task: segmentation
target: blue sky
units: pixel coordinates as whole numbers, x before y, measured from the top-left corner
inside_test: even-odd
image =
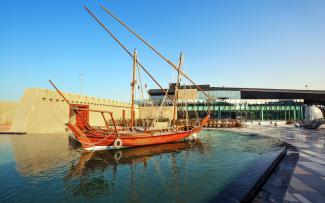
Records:
[[[263,0],[228,0],[220,1],[214,0],[206,1],[172,0],[156,1],[144,0],[132,1],[102,0],[101,2],[145,38],[168,58],[177,63],[179,53],[183,51],[185,58],[184,69],[198,84],[210,84],[214,86],[282,88],[304,89],[306,84],[311,89],[325,89],[325,0]],[[23,89],[32,87],[51,88],[47,80],[51,79],[64,91],[79,93],[80,87],[79,73],[84,74],[82,94],[128,101],[129,97],[132,61],[124,52],[89,15],[83,8],[83,4],[87,5],[126,45],[130,50],[137,49],[140,61],[147,67],[162,85],[167,86],[170,81],[175,79],[175,74],[169,66],[103,11],[98,5],[97,1],[73,0],[69,1],[59,0],[19,0],[2,0],[0,4],[0,100],[18,100],[23,94]],[[158,88],[144,75],[143,80],[151,88]]]

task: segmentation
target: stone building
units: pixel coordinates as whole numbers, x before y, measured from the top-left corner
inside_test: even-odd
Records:
[[[1,102],[0,105],[1,108],[0,113],[0,124],[6,131],[13,132],[36,133],[55,133],[64,132],[66,128],[65,123],[68,123],[69,114],[68,104],[65,102],[57,92],[45,89],[32,88],[30,89],[26,89],[22,97],[19,102]],[[129,103],[100,98],[98,98],[69,93],[63,93],[69,101],[74,104],[82,104],[89,105],[89,109],[99,110],[112,111],[115,119],[117,120],[122,119],[123,111],[125,112],[125,118],[130,119],[130,111],[131,107]],[[95,112],[90,112],[89,119],[91,125],[96,126],[105,126],[104,120],[100,114]],[[139,107],[136,105],[135,112],[136,117],[139,117]]]

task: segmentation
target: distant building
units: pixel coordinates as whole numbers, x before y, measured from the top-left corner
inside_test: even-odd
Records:
[[[213,99],[209,101],[203,92],[196,87],[191,85],[185,85],[180,87],[178,101],[179,105],[185,110],[188,110],[190,117],[203,117],[210,110],[212,117],[219,118],[241,118],[251,120],[301,120],[304,116],[304,105],[317,105],[324,109],[325,103],[325,91],[315,90],[272,89],[254,88],[213,87],[209,85],[199,85],[200,88],[209,95]],[[145,106],[149,104],[160,105],[163,101],[168,105],[172,105],[172,102],[161,89],[149,89],[150,101],[143,101],[140,105]],[[165,90],[170,97],[173,98],[175,93],[175,83],[172,83],[169,88]],[[178,117],[181,118],[180,112],[178,112]]]

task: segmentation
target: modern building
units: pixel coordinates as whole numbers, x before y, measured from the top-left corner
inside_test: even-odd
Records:
[[[318,105],[324,112],[325,100],[325,91],[315,90],[272,89],[254,88],[213,87],[209,85],[199,85],[200,89],[210,96],[213,100],[208,100],[204,93],[194,86],[188,85],[179,86],[178,97],[178,102],[181,107],[182,105],[183,110],[187,110],[190,117],[203,117],[209,110],[213,118],[241,118],[251,120],[301,120],[304,116],[304,107],[307,105]],[[175,83],[173,83],[164,91],[160,89],[153,89],[149,90],[150,97],[149,101],[143,101],[140,105],[144,106],[153,104],[158,105],[164,103],[168,106],[173,105],[169,98],[173,98],[175,93]],[[181,118],[182,116],[180,112],[178,112],[178,117]],[[164,92],[165,92],[169,95],[168,98]]]

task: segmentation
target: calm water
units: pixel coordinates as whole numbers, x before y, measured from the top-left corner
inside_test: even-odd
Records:
[[[209,200],[239,176],[244,175],[244,171],[250,166],[258,161],[267,159],[266,153],[278,149],[280,144],[277,140],[260,136],[223,131],[211,131],[205,130],[200,135],[200,140],[193,143],[184,142],[146,147],[125,149],[118,151],[103,151],[92,153],[86,153],[77,145],[69,142],[67,137],[63,135],[0,135],[0,202],[79,202],[91,201],[104,202],[200,202]]]

